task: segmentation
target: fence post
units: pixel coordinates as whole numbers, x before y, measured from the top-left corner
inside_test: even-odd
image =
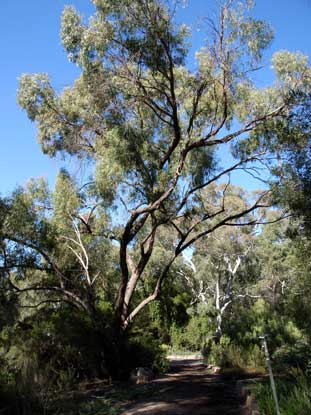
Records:
[[[259,337],[262,341],[266,359],[266,362],[268,369],[270,380],[271,387],[276,409],[276,415],[280,415],[280,411],[278,399],[277,394],[276,387],[272,370],[270,357],[268,348],[267,344],[266,335],[264,335]]]

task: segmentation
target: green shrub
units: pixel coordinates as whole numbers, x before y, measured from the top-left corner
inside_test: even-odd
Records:
[[[12,374],[18,386],[25,384],[31,384],[39,388],[70,389],[77,383],[86,378],[102,377],[101,365],[104,356],[109,364],[113,366],[114,360],[108,358],[114,346],[106,347],[109,339],[108,334],[104,331],[96,331],[87,317],[81,313],[64,308],[37,316],[20,327],[16,327],[14,337],[11,341],[12,345],[8,347],[3,357],[6,371]]]
[[[311,360],[311,346],[305,341],[302,339],[297,341],[291,345],[284,345],[277,349],[273,354],[273,360],[274,364],[277,368],[281,370],[288,369],[292,367],[297,367],[304,371],[308,371],[308,364]]]
[[[188,351],[189,349],[189,345],[185,338],[184,329],[184,328],[176,326],[177,325],[173,324],[170,330],[170,343],[172,351],[176,353],[177,352],[181,352]]]
[[[222,336],[219,343],[214,343],[214,341],[211,345],[210,350],[208,357],[208,362],[222,367],[229,367],[231,366],[231,362],[229,360],[229,356],[228,354],[229,350],[230,340],[227,336]]]
[[[310,382],[301,370],[292,371],[292,376],[291,380],[277,380],[276,385],[281,415],[310,415],[311,411],[311,386]],[[266,383],[257,385],[254,390],[255,395],[258,401],[260,409],[260,413],[263,415],[275,415],[275,407],[269,382],[267,381]]]
[[[182,352],[184,351],[197,352],[202,350],[206,343],[206,339],[211,335],[209,322],[206,315],[193,315],[186,326],[182,328],[172,325],[170,332],[171,343],[170,341],[173,352]]]
[[[252,305],[245,307],[245,305],[238,303],[233,304],[231,309],[232,313],[228,318],[224,320],[223,331],[234,343],[239,345],[243,348],[247,348],[252,345],[258,343],[258,338],[264,333],[268,334],[269,348],[270,352],[273,352],[284,344],[293,344],[303,338],[303,334],[291,320],[285,314],[284,316],[263,299],[259,299]]]
[[[136,367],[149,367],[157,374],[166,372],[168,368],[168,362],[166,358],[167,351],[167,347],[163,345],[156,339],[149,335],[144,336],[140,335],[130,339],[128,341],[124,346],[124,348],[121,354],[121,364],[123,377],[127,377],[132,369]]]
[[[209,363],[217,365],[223,367],[252,368],[253,369],[260,368],[264,366],[264,354],[262,350],[258,345],[254,344],[247,347],[242,347],[234,343],[226,336],[222,336],[219,343],[211,342],[209,346],[205,350],[205,357],[208,362]]]

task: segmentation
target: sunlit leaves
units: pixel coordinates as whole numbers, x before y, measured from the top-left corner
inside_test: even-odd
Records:
[[[53,205],[53,220],[56,226],[59,228],[60,232],[68,233],[68,228],[71,229],[72,227],[72,215],[77,214],[77,212],[81,206],[81,199],[78,193],[78,191],[74,182],[69,175],[65,170],[61,170],[58,175],[56,180],[55,187],[52,197]]]
[[[310,91],[311,79],[311,74],[307,56],[302,54],[301,52],[295,52],[293,53],[286,50],[282,50],[284,51],[279,51],[274,54],[272,59],[273,67],[279,79],[286,88],[290,88],[291,90],[296,92],[300,90],[302,91],[306,86]]]

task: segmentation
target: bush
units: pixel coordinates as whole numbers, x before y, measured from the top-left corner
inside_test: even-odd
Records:
[[[293,367],[299,368],[304,371],[309,371],[308,365],[311,360],[311,346],[305,341],[302,339],[297,341],[292,345],[284,345],[277,349],[273,354],[273,358],[274,364],[278,369],[283,370],[287,370]]]
[[[3,356],[7,372],[11,372],[18,386],[30,384],[37,388],[52,388],[56,390],[70,389],[77,383],[86,378],[102,377],[102,371],[103,355],[113,366],[114,360],[110,356],[110,349],[106,345],[109,341],[109,333],[104,330],[96,331],[88,318],[84,314],[65,309],[39,314],[32,319],[15,328],[14,338],[10,339],[11,345]]]
[[[242,347],[235,344],[226,336],[222,336],[219,343],[217,344],[211,341],[209,345],[205,348],[205,357],[208,362],[219,366],[229,368],[229,367],[242,368],[250,368],[254,369],[264,367],[264,354],[260,347],[256,344],[246,347]]]
[[[204,347],[207,339],[210,335],[210,326],[208,320],[205,315],[193,315],[186,326],[182,328],[172,325],[170,333],[171,343],[171,347],[174,352],[182,352],[186,351],[195,352],[201,351]]]
[[[259,299],[252,305],[245,307],[245,305],[237,303],[232,305],[230,317],[224,320],[223,331],[235,344],[241,345],[242,348],[247,348],[257,343],[260,336],[264,333],[268,335],[269,348],[270,352],[273,352],[284,344],[293,344],[303,337],[303,334],[291,320],[285,315],[280,314],[279,312],[263,299]]]
[[[137,367],[147,367],[152,369],[157,374],[166,372],[168,368],[168,362],[166,358],[167,347],[154,338],[150,335],[144,336],[136,336],[135,338],[129,339],[127,343],[126,342],[121,353],[121,357],[122,377],[126,378],[130,374],[131,370]]]
[[[232,366],[231,362],[229,360],[229,356],[228,354],[229,350],[230,340],[227,336],[222,336],[219,343],[214,343],[213,341],[210,347],[210,351],[208,355],[208,359],[209,363],[217,365],[223,367],[228,367]]]
[[[281,415],[310,415],[311,411],[311,392],[310,390],[311,386],[310,382],[301,370],[292,371],[292,378],[290,381],[280,380],[276,380],[276,385]],[[275,415],[275,407],[270,386],[267,380],[267,382],[263,384],[258,384],[254,390],[255,395],[258,401],[260,409],[260,413],[263,415]]]

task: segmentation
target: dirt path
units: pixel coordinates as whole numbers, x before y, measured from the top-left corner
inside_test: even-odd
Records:
[[[237,388],[234,382],[223,381],[220,375],[215,375],[210,372],[200,360],[184,360],[180,361],[173,361],[171,367],[171,371],[164,377],[156,379],[153,383],[156,388],[156,392],[152,397],[143,399],[129,405],[121,415],[134,415],[139,414],[158,415],[182,415],[186,414],[193,415],[248,415],[247,410],[243,406],[238,394]]]

